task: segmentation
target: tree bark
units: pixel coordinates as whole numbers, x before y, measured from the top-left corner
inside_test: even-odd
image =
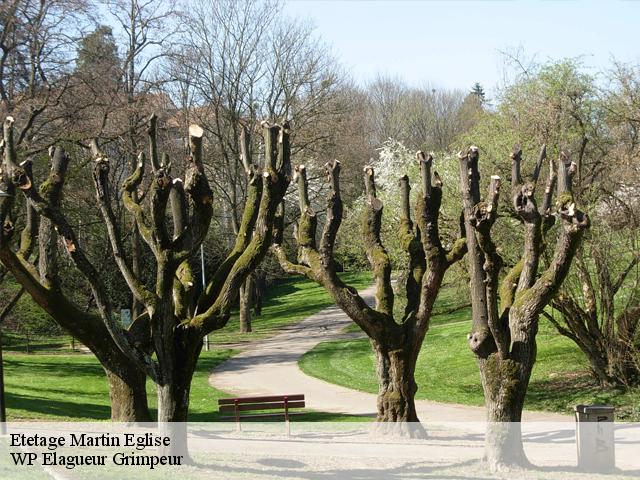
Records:
[[[415,362],[411,359],[412,355],[405,349],[389,349],[372,340],[372,346],[376,355],[377,371],[379,382],[379,390],[377,402],[377,422],[419,422],[416,411],[414,398],[418,388],[415,379]]]
[[[252,332],[251,317],[251,312],[253,296],[253,290],[254,286],[251,274],[241,286],[239,296],[239,305],[240,333],[248,333]]]
[[[184,457],[184,462],[188,464],[191,460],[188,451],[187,427],[191,382],[197,365],[197,361],[202,347],[202,340],[195,344],[195,352],[193,343],[189,342],[190,334],[184,333],[176,336],[175,340],[176,354],[172,360],[173,365],[169,377],[157,383],[158,409],[158,421],[161,434],[170,436],[171,442],[169,446],[164,446],[159,449],[159,455],[180,455]]]
[[[501,359],[497,353],[491,354],[485,361],[479,361],[484,393],[488,424],[486,432],[485,451],[486,460],[492,470],[497,471],[508,469],[512,466],[528,466],[529,462],[524,452],[521,434],[521,418],[523,406],[531,371],[535,357],[535,341],[533,347],[534,352],[533,356],[520,362],[510,359]]]
[[[143,372],[140,372],[127,361],[125,365],[121,365],[117,366],[115,362],[104,367],[106,373],[109,386],[109,393],[111,404],[111,420],[115,422],[150,422],[151,420],[147,404],[146,381],[146,377]]]

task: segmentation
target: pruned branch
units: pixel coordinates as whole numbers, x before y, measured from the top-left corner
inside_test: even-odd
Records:
[[[204,132],[202,128],[197,125],[190,125],[189,130],[189,139],[190,153],[184,189],[189,196],[193,207],[189,221],[184,229],[172,242],[170,248],[178,264],[191,257],[203,241],[209,228],[213,212],[213,201],[211,189],[205,174],[202,156],[202,144]]]
[[[145,162],[145,157],[144,153],[140,153],[134,169],[132,173],[125,181],[123,185],[123,202],[126,209],[133,215],[139,232],[147,245],[157,254],[158,248],[156,240],[153,238],[151,228],[147,223],[145,213],[140,204],[140,200],[137,197],[137,191],[142,182],[144,176]]]
[[[510,338],[507,325],[502,321],[498,312],[498,289],[499,275],[503,262],[491,237],[491,229],[497,218],[498,205],[501,180],[499,176],[492,176],[489,186],[487,201],[476,204],[471,223],[476,232],[478,243],[484,254],[485,261],[482,268],[485,274],[484,280],[486,300],[488,326],[501,359],[508,359]]]
[[[479,152],[477,147],[472,146],[465,152],[460,152],[458,156],[460,161],[460,176],[463,208],[468,251],[470,278],[470,290],[472,301],[472,331],[468,336],[469,345],[473,352],[481,358],[485,358],[496,349],[495,342],[489,328],[488,313],[486,299],[485,273],[483,267],[485,261],[483,252],[478,243],[476,235],[471,233],[475,231],[473,222],[474,208],[480,201],[480,174],[478,168]]]
[[[308,192],[308,183],[305,165],[298,165],[295,169],[295,177],[297,184],[299,195],[300,218],[298,223],[297,234],[297,242],[300,247],[298,257],[298,261],[303,264],[308,264],[309,260],[305,258],[305,253],[307,248],[316,250],[317,215],[310,204]]]
[[[219,328],[225,323],[234,300],[241,285],[266,254],[273,240],[273,224],[278,207],[286,191],[290,178],[290,159],[289,128],[287,123],[281,126],[264,123],[263,127],[265,140],[265,163],[262,176],[263,180],[263,185],[260,204],[251,241],[230,268],[215,300],[205,311],[193,317],[189,324],[203,335],[214,329]]]
[[[531,287],[518,296],[512,308],[524,309],[539,313],[555,294],[566,276],[583,233],[589,225],[589,219],[587,215],[576,208],[571,191],[571,181],[575,168],[575,164],[571,162],[565,153],[561,152],[558,162],[558,189],[557,210],[562,222],[552,261],[550,265],[535,282]]]
[[[101,214],[106,226],[107,232],[116,263],[128,287],[136,299],[145,305],[153,305],[158,301],[153,293],[145,287],[141,281],[134,273],[126,257],[124,246],[120,229],[111,205],[111,189],[109,181],[109,177],[110,163],[108,157],[99,149],[97,141],[94,139],[91,143],[91,150],[94,160],[94,167],[93,176],[97,199]]]
[[[399,234],[402,247],[409,254],[409,268],[405,287],[407,299],[407,304],[405,308],[405,320],[409,315],[416,313],[420,302],[422,280],[426,269],[426,262],[425,255],[420,238],[420,233],[418,229],[415,229],[411,219],[410,196],[410,187],[408,175],[405,175],[400,178],[399,182],[401,198],[401,212]]]
[[[36,239],[38,234],[39,224],[39,218],[33,206],[27,203],[26,208],[26,222],[21,234],[20,243],[18,254],[19,255],[28,260],[35,247]],[[31,180],[31,183],[33,180],[32,165],[32,160],[26,160],[20,165]]]
[[[325,164],[325,172],[327,176],[327,182],[329,186],[329,191],[327,195],[327,202],[326,219],[320,243],[320,254],[322,262],[325,268],[330,268],[333,263],[332,257],[336,238],[342,219],[343,209],[343,203],[340,194],[339,176],[341,164],[338,160],[333,160]]]
[[[383,203],[376,196],[375,176],[373,167],[367,165],[364,169],[364,176],[367,199],[365,209],[363,228],[364,247],[375,278],[376,286],[376,310],[386,315],[393,316],[394,295],[391,283],[391,263],[387,252],[382,243],[380,235],[382,222]]]
[[[520,146],[516,146],[510,156],[512,161],[512,172],[511,179],[512,187],[515,188],[523,183],[521,173],[522,150]]]

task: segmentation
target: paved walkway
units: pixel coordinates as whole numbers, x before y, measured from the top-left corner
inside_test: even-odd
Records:
[[[353,338],[359,334],[343,334],[342,330],[352,322],[337,306],[332,306],[296,324],[285,328],[282,333],[270,338],[248,344],[242,352],[216,367],[209,378],[209,383],[218,389],[238,396],[305,393],[307,408],[319,411],[359,415],[374,415],[376,411],[376,395],[345,388],[308,376],[299,369],[298,362],[303,355],[321,342],[343,338]],[[420,400],[415,403],[419,418],[424,422],[447,422],[451,421],[480,422],[486,420],[484,407],[442,403]],[[543,421],[548,422],[573,421],[573,416],[539,412],[525,412],[522,418],[526,421]],[[360,292],[367,301],[372,301],[374,291],[372,286]]]

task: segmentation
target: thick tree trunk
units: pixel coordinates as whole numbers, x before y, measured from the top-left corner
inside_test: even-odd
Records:
[[[497,472],[504,471],[526,467],[530,465],[523,448],[521,429],[521,422],[488,422],[485,437],[485,459],[491,471]]]
[[[109,365],[109,368],[105,367],[105,371],[107,376],[109,387],[109,393],[111,404],[111,420],[115,422],[150,422],[151,420],[147,404],[146,381],[146,377],[144,373],[139,371],[128,362],[123,365]]]
[[[404,434],[408,434],[412,437],[426,437],[426,432],[419,423],[415,405],[415,395],[418,389],[415,379],[415,366],[414,355],[407,349],[398,348],[391,349],[372,341],[372,345],[376,354],[379,389],[377,404],[377,422],[386,424],[390,423],[397,424],[390,428],[387,424],[384,429],[399,429]]]
[[[157,383],[158,405],[158,421],[160,433],[171,437],[171,444],[160,449],[161,455],[182,455],[184,463],[190,463],[190,459],[188,450],[187,427],[189,408],[190,387],[202,346],[202,341],[192,343],[192,338],[188,336],[177,335],[174,340],[174,347],[175,355],[173,356],[171,372],[166,381]]]
[[[187,426],[189,404],[190,386],[193,371],[189,372],[183,371],[178,379],[173,382],[157,386],[158,400],[158,423],[160,434],[164,436],[169,436],[171,440],[169,446],[163,446],[159,448],[159,455],[175,455],[183,457],[183,463],[191,463],[188,447]]]
[[[240,333],[249,333],[252,331],[251,318],[251,313],[253,294],[253,285],[252,276],[250,275],[241,286],[239,295],[240,313],[239,311],[240,323]]]
[[[501,360],[497,353],[493,353],[486,359],[478,359],[480,367],[483,384],[488,423],[486,432],[485,453],[486,460],[493,471],[507,470],[512,468],[525,467],[530,465],[524,451],[521,434],[521,420],[523,407],[533,361],[526,361],[522,363],[509,359]]]

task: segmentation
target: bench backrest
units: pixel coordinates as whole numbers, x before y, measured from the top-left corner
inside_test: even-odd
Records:
[[[225,398],[218,400],[219,408],[219,412],[227,412],[250,411],[264,410],[301,408],[305,408],[304,394],[295,394],[293,395],[261,396],[251,397]]]

